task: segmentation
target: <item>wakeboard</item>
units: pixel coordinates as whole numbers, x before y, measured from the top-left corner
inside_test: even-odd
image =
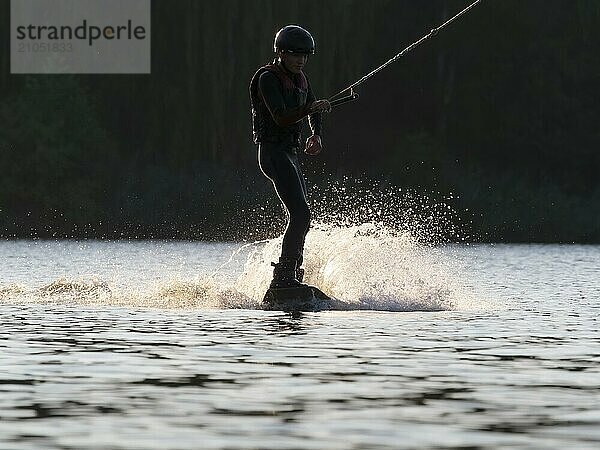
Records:
[[[329,309],[329,303],[333,300],[316,287],[308,285],[303,286],[286,288],[269,288],[266,293],[263,299],[263,306],[265,310],[272,311],[297,312],[314,312]]]

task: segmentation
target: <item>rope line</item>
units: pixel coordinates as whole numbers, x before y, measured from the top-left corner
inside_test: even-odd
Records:
[[[483,0],[477,0],[471,4],[454,16],[436,28],[433,28],[429,33],[407,47],[399,53],[383,64],[367,74],[357,81],[329,98],[330,102],[335,100],[342,94],[350,90],[353,96],[353,89],[366,81],[385,68],[405,55],[424,42],[437,34],[441,30],[449,25],[480,3]]]

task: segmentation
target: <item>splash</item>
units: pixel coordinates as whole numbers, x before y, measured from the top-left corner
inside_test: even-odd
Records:
[[[305,251],[305,282],[316,286],[336,300],[323,305],[323,309],[347,310],[411,311],[434,311],[470,308],[474,303],[460,282],[463,277],[447,249],[420,244],[410,233],[387,229],[376,223],[347,226],[321,224],[314,225],[307,237]],[[16,285],[0,286],[0,301],[24,301],[37,303],[187,309],[261,309],[261,301],[272,277],[271,261],[276,261],[279,256],[282,238],[277,238],[245,246],[249,253],[242,267],[237,267],[238,277],[223,280],[219,271],[200,275],[194,279],[182,279],[176,277],[143,287],[132,283],[126,286],[114,286],[101,278],[61,278],[38,288]]]
[[[474,306],[474,301],[460,283],[460,275],[451,256],[444,249],[421,245],[410,233],[391,230],[374,223],[343,227],[319,224],[308,233],[305,250],[305,282],[318,287],[336,300],[331,309],[354,310],[407,311],[435,311],[468,308]],[[248,258],[243,274],[236,280],[235,289],[251,298],[259,299],[266,291],[272,275],[271,261],[276,261],[280,251],[281,237],[256,248]]]
[[[333,226],[348,227],[370,224],[374,226],[386,235],[392,233],[409,234],[412,240],[424,245],[439,245],[451,242],[465,242],[469,240],[468,224],[463,223],[453,204],[460,198],[452,193],[445,194],[435,193],[428,194],[414,190],[394,186],[382,181],[345,176],[342,180],[333,180],[321,185],[311,186],[311,210],[316,222]]]
[[[397,311],[429,311],[479,309],[484,306],[461,284],[466,278],[460,264],[444,244],[450,241],[462,240],[455,214],[448,202],[433,202],[425,196],[376,184],[349,179],[313,189],[313,225],[306,239],[305,252],[305,281],[335,298],[322,309]],[[164,277],[148,285],[132,279],[119,286],[107,275],[92,277],[63,277],[37,288],[18,285],[0,286],[0,301],[11,302],[16,301],[84,305],[171,308],[182,309],[261,309],[261,301],[272,277],[271,262],[279,260],[282,236],[273,239],[240,245],[223,264],[215,264],[211,269],[192,278],[183,278],[165,269]],[[226,271],[230,277],[222,277]]]
[[[465,241],[468,237],[451,203],[456,199],[451,193],[436,202],[424,194],[366,179],[345,177],[346,178],[311,187],[313,226],[307,237],[305,248],[305,282],[318,287],[337,301],[331,305],[334,309],[398,311],[436,311],[479,307],[478,303],[461,283],[464,276],[458,263],[444,245],[450,242]],[[255,248],[246,261],[243,273],[235,283],[235,289],[253,299],[260,299],[266,290],[272,276],[271,262],[278,260],[282,238],[279,237]]]
[[[108,282],[93,278],[69,278],[63,277],[39,288],[29,288],[19,285],[0,286],[0,301],[24,303],[37,303],[59,305],[103,306],[132,307],[171,309],[233,309],[237,308],[252,309],[259,309],[260,304],[207,276],[192,280],[182,280],[176,279],[150,287],[143,288],[133,285],[118,288],[109,286]]]

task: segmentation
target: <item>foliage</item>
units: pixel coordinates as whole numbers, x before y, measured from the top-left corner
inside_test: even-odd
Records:
[[[272,58],[272,36],[283,24],[300,23],[312,31],[317,41],[317,53],[306,68],[317,95],[328,96],[383,62],[470,2],[466,0],[380,0],[367,4],[360,0],[218,1],[181,0],[176,2],[153,1],[152,74],[123,76],[10,76],[7,52],[0,59],[0,168],[0,233],[6,235],[58,235],[246,239],[281,231],[283,216],[268,183],[259,172],[250,132],[248,82],[255,69]],[[307,161],[307,171],[314,183],[354,173],[427,192],[458,194],[460,213],[473,224],[475,235],[484,240],[584,242],[600,242],[600,197],[597,179],[600,172],[600,91],[597,87],[600,61],[596,56],[600,41],[600,3],[594,0],[488,0],[441,34],[373,78],[360,89],[361,100],[338,109],[325,121],[325,153],[317,160]],[[9,1],[1,0],[0,25],[7,27]],[[1,38],[8,49],[8,32]]]

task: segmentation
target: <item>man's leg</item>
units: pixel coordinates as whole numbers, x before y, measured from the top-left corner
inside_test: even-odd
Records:
[[[302,187],[304,195],[305,203],[308,196],[306,181],[304,177],[299,163],[297,153],[292,160]],[[310,225],[310,211],[309,213],[309,219],[306,223],[306,228],[303,233],[302,238],[302,242],[300,246],[300,255],[297,261],[297,267],[300,268],[303,263],[303,254],[306,234],[308,233]],[[300,271],[297,271],[297,277],[299,281],[302,281],[304,273],[304,269],[300,269]]]
[[[277,193],[288,213],[289,221],[284,235],[280,262],[297,265],[301,264],[305,237],[308,231],[310,222],[310,213],[306,199],[306,186],[298,163],[297,156],[292,150],[268,144],[260,146],[259,153],[260,166],[263,172],[273,183]]]

